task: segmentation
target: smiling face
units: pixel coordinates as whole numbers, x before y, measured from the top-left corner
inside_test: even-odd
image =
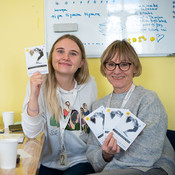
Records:
[[[63,39],[59,41],[55,44],[54,49],[52,55],[52,64],[55,71],[55,74],[63,75],[67,75],[73,77],[75,73],[78,69],[79,68],[83,65],[84,61],[81,57],[81,53],[80,49],[77,44],[73,40],[66,38]]]
[[[137,54],[132,46],[125,40],[115,40],[106,48],[101,57],[101,65],[100,70],[102,74],[103,75],[104,75],[113,86],[114,90],[114,93],[123,93],[129,90],[131,86],[133,81],[133,77],[140,76],[141,74],[142,67]],[[115,65],[120,63],[120,68],[119,70],[119,65]]]
[[[133,80],[134,68],[133,64],[131,64],[129,70],[125,71],[120,70],[118,66],[112,71],[108,71],[110,70],[105,69],[105,73],[108,80],[112,85],[114,89],[114,93],[123,93],[129,90],[132,84]],[[117,58],[117,52],[116,55],[109,61],[113,61],[113,62],[118,64],[122,62],[132,63],[128,60],[129,61],[125,60],[122,60]]]

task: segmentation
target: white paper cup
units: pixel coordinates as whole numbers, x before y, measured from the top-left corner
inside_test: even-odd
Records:
[[[7,129],[9,125],[13,125],[14,123],[14,112],[13,112],[7,111],[9,112],[2,112],[3,118],[4,128]]]
[[[18,139],[0,139],[0,168],[5,169],[11,169],[16,168],[16,159],[17,153]]]

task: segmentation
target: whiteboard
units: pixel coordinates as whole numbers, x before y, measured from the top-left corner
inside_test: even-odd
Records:
[[[113,41],[119,39],[119,40],[124,39],[128,40],[135,49],[139,56],[165,56],[175,54],[175,2],[174,0],[45,0],[45,27],[46,51],[49,52],[54,41],[63,34],[72,34],[80,38],[85,47],[87,57],[100,57],[106,47]],[[55,32],[53,28],[54,24],[64,24],[66,23],[71,24],[76,23],[78,27],[78,31],[69,31]]]

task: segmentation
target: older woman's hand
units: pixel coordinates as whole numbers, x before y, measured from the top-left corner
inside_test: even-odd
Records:
[[[102,155],[104,159],[106,162],[110,162],[115,154],[119,153],[120,152],[120,148],[117,144],[117,142],[115,138],[113,137],[113,133],[111,132],[107,137],[105,140],[105,141],[102,146]]]

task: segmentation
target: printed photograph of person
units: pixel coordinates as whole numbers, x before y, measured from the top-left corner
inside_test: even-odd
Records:
[[[71,110],[70,107],[70,103],[71,102],[67,101],[65,103],[65,108],[63,110],[64,117],[65,119]]]
[[[85,103],[83,103],[84,115],[85,116],[86,116],[90,113],[87,107],[87,104]]]
[[[41,60],[44,55],[43,48],[39,47],[41,48],[37,47],[32,47],[29,52],[30,56],[31,56],[30,59],[31,61],[32,59],[32,63],[35,64],[42,64]]]
[[[120,112],[124,114],[123,115],[120,119],[120,117],[114,117],[113,122],[111,123],[115,124],[113,126],[114,137],[117,138],[119,146],[120,145],[125,151],[130,146],[135,139],[140,133],[142,131],[146,124],[144,123],[128,110],[122,109],[121,108]]]
[[[124,131],[124,133],[128,138],[128,134],[126,133],[132,132],[136,132],[141,125],[139,125],[138,120],[133,118],[134,117],[128,116],[126,120],[126,123],[131,123],[132,125],[132,127],[127,129],[128,130]]]
[[[39,54],[39,56],[37,56],[36,64],[40,64],[42,63],[38,61],[41,60],[41,59],[44,55],[43,50],[39,48],[35,48],[34,51],[35,52]]]
[[[90,132],[90,129],[86,123],[84,119],[85,115],[84,116],[84,111],[83,107],[80,107],[80,114],[79,121],[81,128],[82,131],[83,129],[86,134]]]
[[[110,114],[111,119],[115,118],[113,117],[119,117],[120,119],[123,115],[123,113],[119,110],[115,111],[111,111]]]
[[[94,111],[84,118],[86,123],[87,123],[90,128],[95,135],[98,139],[101,144],[103,143],[105,138],[104,131],[105,115],[103,111],[104,111],[104,107],[102,106],[100,107]]]
[[[66,127],[67,130],[80,130],[80,126],[79,119],[80,116],[77,110],[72,110],[71,113],[71,115],[67,126]]]
[[[104,128],[104,124],[105,116],[103,112],[96,112],[90,119],[94,124],[98,123],[102,123],[102,127]],[[101,120],[101,122],[100,122],[96,120]]]
[[[123,113],[120,109],[110,108],[111,109],[107,108],[105,113],[105,117],[104,132],[106,137],[112,129],[115,122],[116,123],[120,123],[120,119],[122,118],[123,114]]]

